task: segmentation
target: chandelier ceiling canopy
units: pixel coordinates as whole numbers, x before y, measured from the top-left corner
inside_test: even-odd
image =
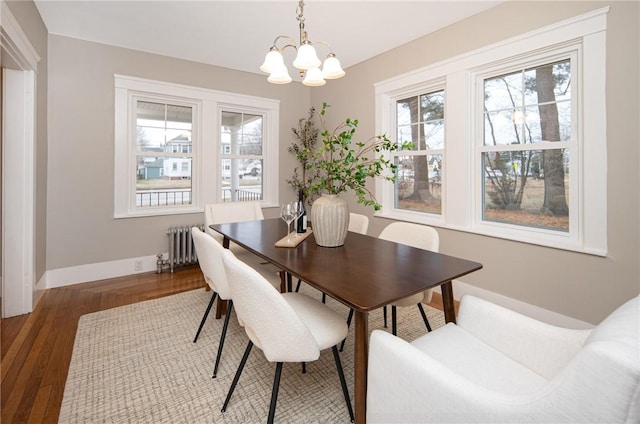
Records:
[[[330,51],[330,45],[325,41],[309,41],[304,23],[305,19],[303,15],[304,1],[300,0],[297,9],[297,19],[299,23],[299,42],[290,36],[282,35],[277,36],[265,58],[264,63],[260,66],[260,70],[269,74],[268,81],[275,84],[286,84],[293,81],[284,62],[283,51],[290,46],[298,52],[293,62],[293,66],[299,71],[303,84],[309,86],[320,86],[325,85],[327,79],[337,79],[343,77],[345,73],[334,53]],[[330,52],[323,63],[319,60],[314,44],[327,46]]]

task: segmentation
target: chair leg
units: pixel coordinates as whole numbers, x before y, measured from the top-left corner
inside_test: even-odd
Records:
[[[296,287],[295,292],[299,292],[299,291],[301,284],[301,279],[298,279],[298,281]]]
[[[213,292],[211,299],[202,318],[201,322],[198,329],[194,339],[193,342],[194,343],[196,342],[202,329],[207,318],[213,305],[216,298],[217,293]]]
[[[306,372],[306,362],[302,362],[301,365],[302,363],[302,373],[305,374]]]
[[[339,376],[345,400],[348,410],[350,416],[351,422],[354,422],[354,416],[349,394],[342,367],[340,358],[338,352],[337,347],[333,345],[332,350],[336,364],[337,369]]]
[[[220,338],[216,359],[213,372],[212,378],[216,378],[218,367],[222,352],[228,326],[231,314],[233,307],[233,300],[229,299],[224,323]]]
[[[387,306],[385,306],[384,305],[383,310],[384,328],[387,328]]]
[[[421,303],[418,303],[417,305],[419,309],[422,316],[424,322],[427,328],[428,332],[431,332],[432,330],[430,325],[423,307]]]
[[[276,404],[277,402],[278,392],[280,380],[283,364],[282,362],[278,362],[276,368],[274,380],[271,400],[268,418],[268,424],[273,424],[275,415]]]
[[[322,302],[323,304],[326,303],[326,293],[323,293],[322,296]]]
[[[350,324],[353,317],[354,311],[355,310],[351,309],[350,310],[347,320],[347,325],[349,329],[350,325]],[[339,351],[342,352],[343,350],[346,339],[346,337],[341,343],[341,345]]]
[[[253,346],[253,344],[250,340],[249,342],[243,356],[237,371],[235,375],[228,393],[222,408],[220,412],[225,412],[225,411],[242,372],[247,360]]]
[[[397,307],[394,305],[392,305],[392,334],[395,336],[397,336]]]

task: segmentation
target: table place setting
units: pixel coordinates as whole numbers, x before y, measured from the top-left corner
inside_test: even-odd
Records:
[[[293,201],[295,202],[286,203],[281,206],[280,216],[287,225],[287,235],[274,243],[275,247],[293,248],[298,246],[303,241],[312,234],[312,230],[306,226],[306,216],[304,206],[302,201]],[[303,219],[305,222],[300,229],[296,228],[292,232],[291,227],[291,223],[299,219]]]

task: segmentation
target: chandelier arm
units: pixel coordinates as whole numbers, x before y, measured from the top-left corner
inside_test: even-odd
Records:
[[[317,40],[319,41],[312,41],[314,42],[309,41],[309,44],[313,45],[320,44],[324,45],[325,46],[331,51],[331,47],[329,43],[325,41],[321,40]]]
[[[288,44],[281,48],[283,49],[288,46],[292,46],[296,48],[297,50],[296,44],[296,40],[293,38],[289,36],[285,35],[279,35],[274,39],[273,46],[277,47],[277,42],[281,40],[282,39],[286,39],[293,44]]]

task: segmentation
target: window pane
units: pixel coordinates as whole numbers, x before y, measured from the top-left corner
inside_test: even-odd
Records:
[[[433,121],[427,122],[423,125],[423,131],[425,135],[426,149],[444,149],[444,121],[445,120],[441,119]]]
[[[551,229],[565,232],[569,232],[569,149],[552,149],[546,150],[489,152],[482,153],[483,171],[483,220],[540,228]]]
[[[442,198],[441,193],[442,159],[442,155],[419,155],[414,156],[399,156],[396,158],[397,170],[397,180],[395,184],[395,207],[399,209],[412,210],[430,213],[441,214],[441,208]]]
[[[398,126],[397,131],[397,140],[399,145],[409,142],[411,142],[415,139],[413,134],[418,134],[418,124],[412,125],[406,125]],[[419,143],[415,142],[413,150],[417,150],[419,147]]]
[[[221,184],[223,201],[239,201],[262,200],[263,196],[263,161],[260,159],[222,159],[221,163],[222,175],[222,179]]]
[[[191,193],[192,188],[191,177],[191,157],[165,157],[137,156],[136,207],[150,207],[192,204]]]
[[[403,126],[411,124],[417,122],[417,118],[412,120],[412,118],[415,114],[412,115],[411,111],[418,111],[418,97],[413,97],[411,98],[397,101],[396,105],[397,125],[399,126]]]
[[[141,152],[178,152],[186,150],[191,151],[192,107],[142,101],[136,101],[137,150]],[[176,145],[180,146],[184,145],[189,146],[175,148]]]
[[[522,72],[519,71],[514,73],[495,77],[485,80],[485,110],[488,112],[513,109],[514,107],[522,105],[523,95]]]

